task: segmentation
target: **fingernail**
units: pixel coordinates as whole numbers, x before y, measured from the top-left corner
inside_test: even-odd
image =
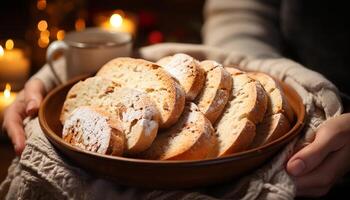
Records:
[[[32,115],[34,112],[37,106],[35,100],[34,102],[33,100],[29,102],[27,106],[26,111],[28,115]]]
[[[300,159],[296,159],[290,163],[289,166],[289,170],[288,170],[291,175],[296,176],[300,175],[304,170],[306,166],[304,162]]]

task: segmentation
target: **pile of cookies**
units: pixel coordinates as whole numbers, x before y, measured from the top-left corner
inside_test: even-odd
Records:
[[[72,87],[68,93],[62,109],[61,121],[64,126],[62,136],[65,141],[80,148],[102,154],[160,160],[194,160],[225,156],[263,145],[278,138],[289,131],[294,115],[278,82],[268,75],[261,73],[244,72],[237,69],[224,67],[219,63],[209,60],[199,61],[186,54],[177,54],[161,59],[155,63],[140,59],[128,58],[117,58],[104,65],[95,76],[79,82]]]

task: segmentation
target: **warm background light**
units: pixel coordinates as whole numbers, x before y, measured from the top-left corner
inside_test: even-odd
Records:
[[[5,43],[5,48],[8,50],[12,50],[14,47],[14,41],[12,39],[8,39]]]
[[[0,44],[0,56],[1,58],[4,54],[4,50],[2,46]]]
[[[47,30],[43,30],[45,31],[40,32],[40,37],[43,38],[49,38],[50,34],[51,33]]]
[[[40,20],[37,26],[38,30],[43,31],[45,31],[47,29],[48,25],[46,21],[45,20],[41,20],[41,22]]]
[[[59,30],[57,33],[56,38],[57,36],[57,40],[63,40],[65,35],[65,31],[63,30]]]
[[[47,0],[38,0],[37,3],[37,9],[40,10],[44,10],[45,9],[47,4],[46,1]]]
[[[121,15],[117,14],[113,14],[110,18],[110,23],[113,27],[117,28],[121,26],[123,22],[123,19]]]
[[[47,38],[43,37],[45,38],[41,37],[38,39],[38,46],[42,48],[46,48],[48,45],[50,41],[49,38]]]
[[[0,86],[1,88],[5,87],[5,83],[11,84],[12,88],[16,90],[21,89],[24,85],[24,83],[28,77],[29,72],[30,68],[30,61],[28,57],[28,51],[26,51],[26,47],[24,43],[20,41],[16,41],[13,39],[7,39],[5,43],[5,47],[0,46]]]
[[[6,82],[5,91],[4,89],[4,94],[5,98],[9,98],[11,95],[11,85],[7,83]]]
[[[3,113],[5,109],[15,101],[17,93],[15,92],[11,92],[11,85],[7,83],[3,92],[1,90],[0,93],[0,123],[2,123],[3,117]]]
[[[76,20],[75,24],[75,28],[77,31],[81,31],[81,30],[85,29],[85,20],[81,18],[80,18]]]

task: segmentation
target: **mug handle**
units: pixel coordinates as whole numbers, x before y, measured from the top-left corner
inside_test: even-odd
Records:
[[[59,84],[62,84],[63,81],[60,79],[58,75],[53,66],[53,61],[55,57],[56,54],[60,52],[64,52],[63,53],[68,50],[69,47],[68,46],[64,41],[53,41],[49,46],[46,53],[46,59],[48,63],[49,67]]]

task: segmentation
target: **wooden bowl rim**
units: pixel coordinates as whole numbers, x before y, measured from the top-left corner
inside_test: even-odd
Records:
[[[305,107],[300,105],[298,106],[302,109],[296,115],[296,120],[295,124],[287,133],[275,140],[262,146],[251,149],[245,151],[222,157],[197,160],[169,160],[163,161],[132,158],[123,157],[107,155],[100,154],[77,148],[67,143],[53,131],[47,123],[45,117],[45,109],[52,96],[59,92],[64,88],[74,83],[89,77],[85,75],[84,76],[80,76],[69,81],[68,82],[57,87],[51,91],[49,93],[44,99],[39,109],[39,122],[42,129],[46,137],[51,141],[58,144],[71,151],[83,154],[87,154],[91,156],[113,161],[118,161],[127,162],[135,164],[154,164],[167,166],[172,165],[187,165],[185,166],[194,165],[210,165],[248,158],[256,157],[267,152],[272,151],[274,146],[281,145],[289,141],[291,137],[293,137],[297,135],[303,127],[305,118]],[[301,99],[297,92],[293,88],[289,86],[285,83],[281,82],[284,90],[287,88],[289,92],[298,102],[298,104],[303,104]]]

